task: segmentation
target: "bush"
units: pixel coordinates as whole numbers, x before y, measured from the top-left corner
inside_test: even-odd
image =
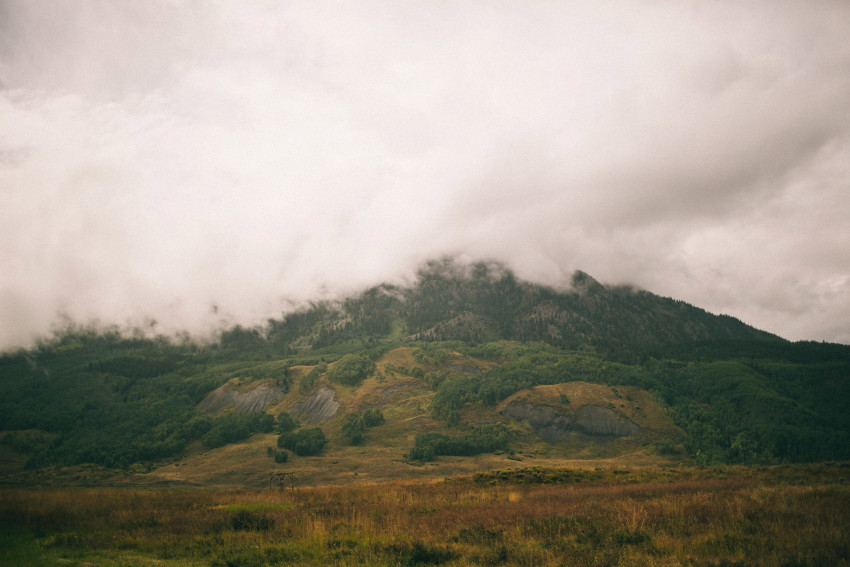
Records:
[[[346,385],[357,385],[374,371],[376,367],[375,363],[369,358],[362,355],[350,354],[343,357],[332,366],[327,373],[328,379]]]
[[[323,362],[319,362],[304,376],[299,380],[299,390],[301,393],[305,393],[313,387],[321,375],[327,371],[327,364]]]
[[[214,420],[206,433],[201,439],[202,443],[209,448],[214,448],[246,439],[253,433],[269,433],[273,431],[275,422],[274,417],[267,413],[245,414],[232,413]],[[209,423],[198,419],[199,426]]]
[[[300,425],[298,420],[293,417],[287,412],[281,412],[277,418],[277,431],[282,434],[290,432],[296,430]]]
[[[274,524],[274,520],[262,514],[249,510],[241,510],[230,518],[230,526],[233,531],[267,531],[273,528]]]
[[[296,432],[292,432],[281,435],[278,439],[278,447],[287,449],[300,456],[308,456],[315,455],[321,452],[328,441],[320,428],[311,428]]]
[[[387,547],[387,552],[397,560],[396,564],[405,566],[428,565],[437,565],[448,562],[456,558],[456,554],[448,548],[432,546],[416,541],[412,544],[408,543],[395,543]]]
[[[409,453],[407,459],[411,461],[428,461],[439,455],[462,456],[470,456],[492,451],[508,449],[508,430],[503,424],[478,426],[468,433],[460,436],[449,436],[438,433],[430,433],[416,435],[414,447]]]
[[[366,427],[374,427],[383,424],[385,421],[384,417],[381,411],[377,409],[371,409],[364,412],[363,417]]]
[[[275,418],[268,413],[262,412],[262,413],[251,415],[252,419],[249,425],[251,432],[271,433],[275,427]]]
[[[363,433],[367,427],[363,417],[356,413],[350,413],[345,416],[345,418],[341,428],[341,432],[347,443],[351,445],[359,445],[363,439]]]
[[[426,445],[424,446],[414,446],[407,455],[407,461],[417,461],[422,462],[433,461],[435,457],[434,445]]]
[[[204,445],[209,448],[215,448],[246,439],[251,433],[249,416],[234,414],[229,414],[215,420],[212,426],[207,433],[203,436],[201,440]]]

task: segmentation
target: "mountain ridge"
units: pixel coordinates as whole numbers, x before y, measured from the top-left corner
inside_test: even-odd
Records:
[[[621,348],[642,348],[710,340],[786,341],[779,336],[754,328],[729,315],[715,315],[687,303],[626,286],[605,286],[584,272],[574,272],[569,290],[561,292],[546,286],[517,280],[513,272],[495,261],[462,265],[449,258],[428,263],[418,271],[415,283],[405,287],[381,284],[342,301],[336,306],[325,303],[285,315],[279,320],[270,320],[266,337],[273,341],[288,340],[287,346],[301,350],[335,344],[357,335],[375,339],[390,333],[393,322],[402,322],[409,340],[457,340],[479,342],[498,340],[540,341],[567,349],[589,344],[606,347],[616,342]],[[304,329],[305,320],[312,324]]]
[[[88,463],[118,471],[156,471],[165,468],[172,479],[191,461],[206,471],[196,478],[218,479],[242,466],[253,483],[271,468],[293,467],[325,482],[375,464],[368,455],[381,455],[381,466],[397,475],[471,470],[525,457],[567,462],[600,458],[683,459],[706,463],[767,463],[849,458],[850,346],[809,342],[792,343],[727,316],[714,315],[686,303],[623,286],[606,286],[578,271],[569,290],[561,291],[517,279],[511,271],[496,263],[459,264],[450,259],[426,263],[410,286],[379,285],[337,302],[318,302],[254,328],[232,327],[211,344],[73,328],[33,349],[0,355],[0,479],[32,479]],[[274,442],[273,432],[292,425],[286,415],[303,420],[296,432],[318,457],[286,454],[300,439]],[[314,419],[298,412],[317,395],[336,406]],[[366,411],[382,411],[387,423],[365,431]],[[502,412],[511,396],[534,402]],[[651,416],[655,425],[646,429],[640,420]],[[588,430],[606,439],[584,439]],[[626,419],[641,425],[641,431],[628,427]],[[352,448],[345,439],[366,440]]]

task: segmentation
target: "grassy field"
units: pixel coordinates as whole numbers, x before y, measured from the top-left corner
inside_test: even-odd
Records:
[[[9,488],[0,490],[0,561],[5,565],[164,565],[264,566],[273,565],[828,565],[850,565],[850,463],[791,466],[701,468],[679,467],[574,469],[527,467],[439,480],[243,491],[205,490],[146,490],[123,488]]]

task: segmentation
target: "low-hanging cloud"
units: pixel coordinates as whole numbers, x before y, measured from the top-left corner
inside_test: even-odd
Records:
[[[691,2],[465,3],[367,2],[363,3],[95,2],[5,0],[0,12],[0,349],[27,345],[65,319],[123,326],[151,324],[159,331],[205,333],[223,320],[253,325],[302,301],[344,294],[381,281],[405,281],[422,261],[447,254],[503,260],[525,278],[563,286],[574,269],[583,269],[603,281],[636,285],[739,318],[788,338],[850,342],[850,133],[850,6],[840,1],[720,3]]]

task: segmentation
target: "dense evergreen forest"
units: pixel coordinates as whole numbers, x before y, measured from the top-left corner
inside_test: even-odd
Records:
[[[327,378],[354,388],[371,373],[382,354],[401,345],[413,345],[430,372],[417,368],[395,369],[424,381],[434,392],[430,409],[432,417],[454,427],[465,408],[491,409],[515,392],[537,385],[581,381],[638,387],[650,391],[687,435],[684,448],[699,462],[772,463],[850,458],[850,346],[786,341],[729,317],[713,315],[682,302],[631,289],[606,287],[582,272],[575,275],[570,290],[559,291],[521,281],[497,264],[460,265],[445,259],[425,265],[411,287],[379,286],[343,301],[317,303],[267,322],[262,328],[231,328],[211,344],[123,335],[115,331],[71,328],[32,349],[0,355],[0,441],[27,455],[29,467],[92,463],[120,469],[176,457],[194,440],[211,448],[240,441],[257,432],[284,431],[272,415],[231,413],[214,417],[196,408],[205,395],[231,379],[272,379],[280,388],[307,391],[327,369]],[[436,430],[419,438],[410,454],[425,459],[441,454],[468,454],[507,447],[507,432],[493,428],[452,436]],[[306,453],[321,451],[325,441],[315,433],[285,432],[279,446]],[[441,364],[451,351],[489,362],[486,372],[461,374]],[[351,417],[349,443],[362,440],[361,416]],[[314,367],[295,383],[288,370],[294,365]]]

